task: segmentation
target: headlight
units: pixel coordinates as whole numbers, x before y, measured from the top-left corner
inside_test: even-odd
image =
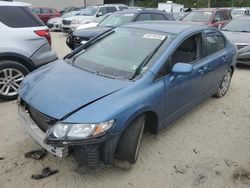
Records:
[[[91,136],[95,136],[100,134],[106,131],[111,128],[114,122],[114,120],[110,120],[112,121],[109,121],[97,124],[70,124],[58,123],[54,126],[49,134],[52,132],[53,136],[60,139],[60,138],[67,137],[73,139],[83,139]]]
[[[71,24],[80,24],[80,21],[76,20],[72,20]]]

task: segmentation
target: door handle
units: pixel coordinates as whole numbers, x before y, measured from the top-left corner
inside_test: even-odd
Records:
[[[228,56],[224,55],[222,58],[223,63],[224,62],[227,62]]]
[[[209,68],[207,67],[209,66],[204,66],[200,68],[198,72],[201,73],[202,73]]]

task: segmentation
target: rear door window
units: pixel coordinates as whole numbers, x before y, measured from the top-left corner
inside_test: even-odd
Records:
[[[166,20],[165,16],[162,14],[157,13],[153,13],[152,16],[152,20]]]
[[[206,31],[205,35],[206,43],[206,55],[208,56],[212,54],[216,53],[224,49],[225,47],[225,40],[223,36],[219,33],[215,31]]]
[[[28,7],[24,7],[8,6],[0,6],[0,22],[1,22],[9,27],[16,28],[33,27],[44,26],[44,24],[33,14],[32,13]]]

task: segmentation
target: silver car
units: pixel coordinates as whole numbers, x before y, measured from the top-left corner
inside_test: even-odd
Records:
[[[237,59],[237,61],[238,63],[250,65],[250,16],[245,16],[241,17],[238,17],[234,19],[229,22],[221,29],[223,33],[231,42],[235,44],[238,50]]]
[[[11,100],[17,98],[17,93],[19,86],[25,75],[37,68],[43,65],[53,61],[57,59],[57,56],[55,52],[51,50],[51,39],[50,34],[48,29],[42,22],[39,18],[32,14],[29,8],[29,4],[16,2],[10,2],[0,1],[0,30],[1,32],[0,39],[0,99]]]

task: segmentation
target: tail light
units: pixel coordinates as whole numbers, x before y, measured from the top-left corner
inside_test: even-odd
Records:
[[[37,35],[41,37],[45,37],[50,45],[51,45],[51,37],[50,33],[48,29],[44,30],[38,30],[34,31]]]

